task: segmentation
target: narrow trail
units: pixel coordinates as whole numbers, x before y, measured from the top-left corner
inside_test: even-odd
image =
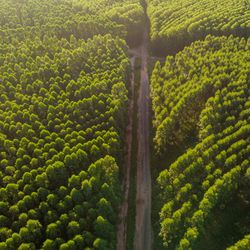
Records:
[[[127,224],[128,204],[129,206],[128,201],[130,186],[130,173],[131,169],[132,151],[132,140],[133,135],[132,131],[133,123],[134,98],[135,72],[134,73],[135,64],[135,58],[134,56],[130,59],[131,63],[132,70],[131,77],[131,99],[129,100],[128,119],[128,124],[126,130],[126,147],[127,151],[126,153],[124,171],[123,176],[123,182],[124,198],[119,211],[119,223],[117,227],[117,244],[116,249],[119,250],[126,250],[127,232],[126,234],[127,228]]]
[[[149,139],[150,135],[149,110],[149,81],[147,65],[148,55],[148,31],[146,27],[145,29],[143,38],[143,42],[140,49],[141,69],[140,76],[141,74],[138,105],[138,144],[137,167],[137,183],[136,206],[136,224],[135,241],[134,245],[136,250],[152,250],[152,237],[151,214],[151,180],[150,157],[150,144]]]

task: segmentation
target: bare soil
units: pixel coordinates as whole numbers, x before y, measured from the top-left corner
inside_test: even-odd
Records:
[[[152,237],[151,212],[151,179],[150,156],[150,144],[149,140],[150,136],[149,109],[149,99],[150,101],[149,93],[148,60],[149,57],[148,52],[148,30],[145,29],[142,45],[136,49],[130,50],[130,53],[134,56],[131,58],[132,74],[131,80],[132,96],[129,106],[129,120],[126,132],[126,140],[127,150],[123,183],[124,193],[124,199],[120,208],[119,217],[119,222],[117,230],[117,250],[126,250],[126,238],[128,207],[128,200],[130,184],[130,178],[132,151],[132,140],[133,135],[132,131],[134,104],[133,97],[134,99],[135,73],[135,58],[141,58],[140,83],[138,103],[138,113],[137,117],[138,121],[138,127],[137,134],[138,140],[137,163],[136,190],[136,228],[134,240],[134,250],[152,250]]]
[[[134,98],[134,86],[135,76],[134,72],[135,62],[135,57],[132,57],[131,60],[132,73],[131,76],[131,91],[132,93],[130,101],[129,99],[128,120],[128,124],[126,130],[126,151],[125,164],[123,176],[123,189],[124,199],[120,207],[119,212],[119,222],[117,228],[117,245],[116,249],[119,250],[125,250],[126,248],[127,233],[126,235],[127,228],[127,224],[128,204],[128,200],[130,185],[130,173],[131,169],[132,149],[132,140],[133,135],[132,131],[133,123]]]
[[[151,214],[151,180],[150,157],[150,144],[149,140],[150,136],[149,131],[150,131],[149,114],[149,81],[147,65],[148,55],[147,40],[148,42],[148,32],[145,28],[143,43],[140,49],[141,65],[141,74],[139,94],[138,105],[138,144],[137,167],[137,183],[136,206],[136,226],[135,241],[134,245],[136,250],[150,250],[152,247],[152,237]]]

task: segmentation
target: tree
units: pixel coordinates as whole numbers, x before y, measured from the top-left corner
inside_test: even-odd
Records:
[[[42,247],[43,250],[54,250],[56,247],[55,241],[54,241],[50,239],[46,239],[43,244]]]
[[[61,230],[59,226],[55,223],[52,223],[48,225],[46,231],[46,235],[48,239],[52,239],[53,240],[60,237],[61,235]]]
[[[105,198],[101,198],[97,204],[98,209],[98,213],[106,218],[110,218],[108,219],[112,220],[114,216],[114,213],[112,209],[111,203],[106,200]]]
[[[35,244],[31,243],[22,243],[18,248],[18,250],[36,250],[36,248]]]
[[[110,224],[106,219],[101,216],[98,216],[94,223],[94,227],[95,233],[98,237],[106,239],[108,239],[110,235],[113,230],[113,229]]]
[[[100,150],[96,145],[92,145],[90,152],[93,158],[94,159],[98,159],[96,158],[100,157]]]
[[[0,201],[0,214],[2,215],[6,215],[8,211],[8,203],[3,201]]]
[[[1,228],[6,227],[9,225],[9,221],[7,217],[3,215],[0,215],[0,226]]]
[[[82,183],[81,188],[84,195],[87,201],[90,197],[92,192],[92,187],[88,180],[84,180]]]
[[[103,250],[107,250],[109,249],[108,244],[108,242],[107,241],[103,239],[98,238],[94,241],[93,245],[95,249]]]
[[[69,240],[68,242],[61,244],[61,245],[59,249],[62,250],[75,250],[76,248],[75,242],[73,240]]]
[[[84,238],[82,235],[78,234],[79,235],[75,235],[75,237],[73,239],[75,243],[76,247],[76,249],[83,249],[85,247]]]
[[[21,213],[18,218],[18,219],[22,226],[25,226],[28,220],[28,217],[26,213]]]
[[[56,204],[57,205],[59,201],[59,197],[55,194],[49,194],[47,197],[47,202],[52,208],[56,208]]]
[[[41,223],[37,220],[31,220],[31,219],[27,221],[27,225],[26,226],[29,232],[29,235],[32,242],[36,242],[39,243],[39,242],[42,237],[42,227]]]
[[[57,161],[52,165],[47,167],[46,172],[47,175],[50,182],[50,185],[53,187],[57,187],[63,185],[65,185],[67,181],[68,177],[68,173],[63,162]]]
[[[17,247],[18,246],[22,243],[22,241],[21,236],[17,233],[13,233],[12,236],[13,242],[16,249]]]
[[[72,222],[69,222],[67,229],[67,234],[68,238],[73,238],[73,237],[81,232],[80,229],[79,223],[75,221],[70,221]]]
[[[71,197],[75,204],[80,204],[84,201],[84,197],[81,190],[76,190],[78,189],[73,188],[70,194]]]
[[[32,239],[29,234],[30,233],[29,231],[26,227],[22,227],[19,232],[19,234],[22,240],[22,242],[28,242],[32,241]]]
[[[8,250],[8,247],[6,243],[4,242],[0,242],[0,249],[4,250]]]

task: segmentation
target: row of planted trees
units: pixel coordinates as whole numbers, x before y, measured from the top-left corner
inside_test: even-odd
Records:
[[[249,41],[245,39],[208,36],[205,40],[196,42],[173,57],[167,57],[165,65],[157,63],[151,77],[151,92],[154,115],[153,123],[156,131],[155,146],[159,153],[164,153],[173,145],[179,146],[184,144],[195,130],[198,136],[196,145],[188,150],[171,164],[169,168],[161,172],[158,178],[158,184],[161,190],[160,198],[164,204],[160,213],[161,235],[165,245],[169,249],[199,249],[203,246],[209,230],[208,222],[216,220],[216,216],[241,192],[242,206],[247,207],[249,197],[246,190],[249,185],[250,138],[249,111],[250,96],[249,87]],[[233,237],[242,237],[249,233],[247,225],[243,223]],[[231,238],[228,242],[220,242],[224,246],[228,246],[233,243]],[[238,243],[246,246],[247,238]],[[250,216],[246,213],[246,219]]]
[[[163,153],[166,146],[173,145],[181,145],[185,140],[193,130],[199,130],[200,126],[198,122],[199,116],[205,105],[209,97],[214,96],[216,91],[225,88],[232,80],[241,82],[248,70],[248,56],[249,47],[247,39],[233,38],[231,35],[229,38],[208,36],[204,41],[198,41],[194,43],[175,56],[168,56],[163,66],[158,62],[155,66],[151,78],[151,93],[154,115],[153,124],[156,130],[155,143],[158,151]],[[235,93],[230,101],[237,103],[239,93]],[[227,125],[230,125],[231,120],[227,120]]]
[[[129,74],[129,63],[126,52],[127,48],[123,40],[107,36],[97,36],[87,42],[71,37],[70,41],[47,36],[42,39],[38,38],[1,44],[0,75],[1,82],[0,127],[0,238],[0,249],[115,249],[115,236],[116,212],[121,196],[118,165],[121,161],[123,145],[123,133],[126,120],[127,92],[126,84]]]
[[[36,0],[32,1],[27,0],[19,1],[8,0],[6,1],[0,0],[1,7],[0,14],[0,41],[10,42],[17,39],[22,40],[28,37],[33,39],[37,36],[42,38],[44,35],[55,36],[59,38],[65,38],[69,40],[72,34],[79,39],[87,39],[99,34],[104,35],[108,33],[125,39],[131,44],[137,44],[140,37],[140,30],[143,24],[143,10],[139,2],[130,0],[122,1],[103,1],[99,0],[91,3],[85,0],[73,1],[62,0],[56,1],[52,0],[46,1],[40,1]]]
[[[154,52],[160,55],[163,53],[174,54],[185,46],[196,40],[203,39],[209,34],[218,36],[225,35],[232,35],[243,37],[248,37],[250,32],[249,17],[250,10],[248,1],[244,0],[235,1],[231,0],[222,1],[216,0],[198,0],[200,1],[190,0],[164,1],[159,0],[147,0],[148,4],[148,13],[151,25],[151,36],[152,48]]]

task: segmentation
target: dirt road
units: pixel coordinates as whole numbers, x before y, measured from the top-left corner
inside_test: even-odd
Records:
[[[117,227],[117,244],[116,249],[119,250],[125,250],[126,248],[126,239],[127,233],[126,235],[127,225],[128,204],[128,200],[130,185],[130,174],[131,168],[132,146],[132,135],[133,137],[132,131],[133,121],[134,99],[134,86],[135,76],[134,72],[135,62],[135,57],[132,57],[131,60],[132,73],[131,76],[131,93],[132,93],[130,101],[129,99],[128,120],[129,118],[128,123],[126,130],[126,150],[127,150],[126,154],[124,170],[123,177],[124,175],[123,182],[123,189],[124,199],[121,205],[119,212],[119,223]]]
[[[152,238],[151,213],[151,180],[150,157],[150,144],[149,140],[150,136],[149,109],[149,80],[147,67],[148,63],[147,61],[149,57],[148,52],[148,38],[149,32],[147,27],[150,25],[144,25],[146,26],[143,37],[142,45],[138,48],[129,51],[134,56],[131,58],[132,74],[131,84],[132,88],[132,98],[129,105],[129,123],[127,127],[126,136],[127,152],[125,164],[124,180],[123,184],[124,188],[124,199],[120,209],[119,218],[119,222],[117,230],[117,250],[126,250],[126,244],[127,217],[128,211],[128,200],[130,184],[131,159],[132,155],[132,129],[134,104],[133,99],[134,95],[135,73],[135,58],[140,58],[141,60],[140,81],[139,96],[137,104],[138,113],[137,120],[138,118],[137,136],[138,140],[137,159],[136,193],[136,224],[134,240],[134,250],[152,250]]]
[[[141,75],[138,104],[138,134],[137,177],[137,183],[136,206],[136,222],[135,245],[135,250],[150,250],[152,247],[152,238],[151,215],[151,181],[150,160],[150,156],[149,133],[150,129],[149,118],[149,82],[147,66],[148,52],[147,44],[148,38],[148,30],[145,28],[145,32],[142,45],[140,49],[141,65]]]

